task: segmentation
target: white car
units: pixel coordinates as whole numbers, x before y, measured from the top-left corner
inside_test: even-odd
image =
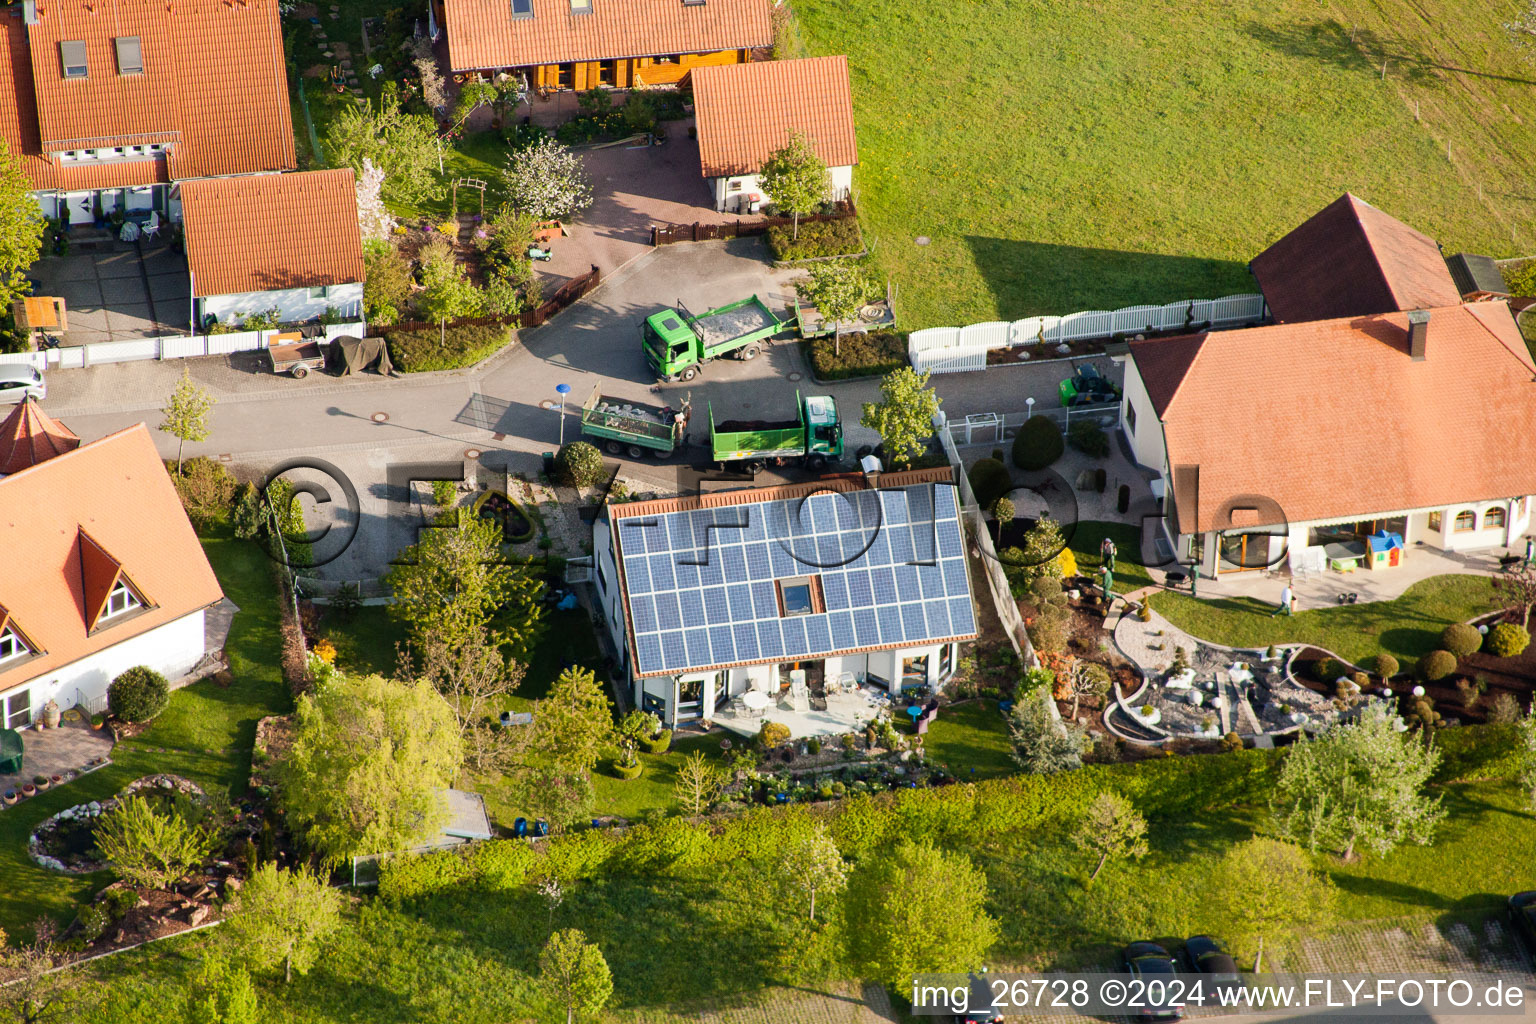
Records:
[[[0,404],[10,404],[19,403],[29,396],[40,401],[46,398],[47,390],[46,384],[41,373],[32,367],[20,365],[0,365]]]

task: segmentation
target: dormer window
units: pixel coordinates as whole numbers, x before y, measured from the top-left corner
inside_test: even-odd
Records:
[[[140,37],[136,36],[116,37],[115,42],[118,70],[119,75],[134,75],[143,73],[143,63]]]
[[[80,78],[86,78],[88,73],[85,42],[80,40],[59,42],[63,77],[67,79]]]
[[[33,653],[27,645],[13,630],[8,627],[0,632],[0,665],[21,658]]]
[[[143,606],[124,580],[119,580],[110,592],[107,602],[102,611],[100,618],[105,620]]]

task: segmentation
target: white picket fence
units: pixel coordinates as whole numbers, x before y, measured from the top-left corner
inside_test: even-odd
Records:
[[[160,360],[222,355],[245,351],[257,351],[267,348],[271,337],[283,331],[266,330],[207,335],[177,336],[109,342],[17,354],[0,353],[0,365],[28,365],[40,371],[77,368],[108,363],[147,360]],[[366,332],[365,321],[325,325],[325,339],[329,341],[341,336],[363,336]]]
[[[985,322],[957,328],[931,328],[909,334],[909,359],[914,369],[939,373],[962,372],[986,369],[988,352],[994,349],[1067,342],[1184,329],[1227,328],[1258,323],[1264,317],[1263,295],[1247,294],[1208,300],[1187,300],[1160,306],[1140,305],[1112,311],[1083,311],[1061,316],[1037,316],[1010,322]]]

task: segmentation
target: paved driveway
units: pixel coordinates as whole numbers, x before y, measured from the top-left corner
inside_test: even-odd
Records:
[[[103,242],[100,249],[86,250],[83,246],[71,255],[47,257],[33,265],[28,276],[39,283],[38,294],[64,297],[70,326],[65,344],[76,345],[146,338],[184,333],[189,323],[189,280],[185,258],[163,242],[139,243]]]

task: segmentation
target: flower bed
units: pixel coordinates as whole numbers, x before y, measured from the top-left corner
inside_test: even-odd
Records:
[[[197,785],[179,776],[161,774],[143,777],[131,783],[110,800],[85,803],[68,808],[44,820],[31,835],[28,845],[29,857],[41,867],[66,874],[87,874],[106,869],[106,865],[98,859],[94,838],[94,831],[97,820],[114,809],[128,797],[139,794],[156,801],[172,799],[177,793],[200,801],[206,796]]]

